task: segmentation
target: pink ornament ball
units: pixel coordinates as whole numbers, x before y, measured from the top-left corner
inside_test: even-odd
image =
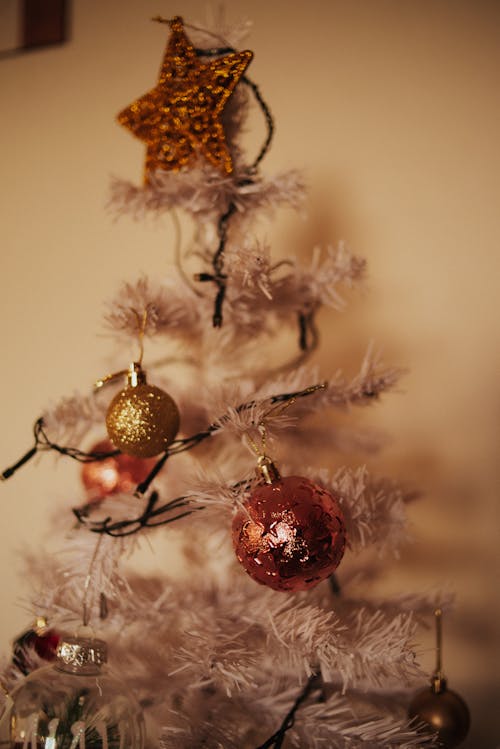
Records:
[[[346,542],[345,525],[337,497],[308,479],[300,476],[289,476],[257,487],[244,506],[235,516],[233,522],[233,542],[237,558],[252,579],[277,591],[299,591],[311,588],[332,574],[339,564],[343,556]]]
[[[100,461],[94,461],[83,464],[81,475],[82,482],[87,492],[89,502],[97,502],[106,497],[120,492],[127,493],[132,491],[146,478],[156,462],[154,459],[146,459],[124,454],[119,454]],[[109,440],[101,440],[91,448],[91,453],[110,453],[117,450]]]

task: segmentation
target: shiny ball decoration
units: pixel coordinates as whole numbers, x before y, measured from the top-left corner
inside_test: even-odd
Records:
[[[410,718],[427,725],[430,731],[437,732],[440,746],[451,749],[460,745],[467,736],[470,725],[470,715],[468,707],[462,697],[455,692],[447,688],[445,679],[441,679],[431,686],[418,692],[411,701],[408,712]]]
[[[273,480],[258,486],[233,519],[232,534],[236,556],[252,579],[277,591],[297,591],[309,589],[331,575],[338,566],[343,556],[346,542],[345,526],[338,499],[335,495],[306,478],[298,476],[281,477],[276,473]]]
[[[60,643],[55,663],[32,672],[10,693],[10,749],[27,749],[32,747],[58,749],[80,748],[107,749],[120,746],[129,749],[144,749],[144,728],[141,708],[133,696],[122,683],[109,672],[106,665],[106,644],[101,640],[86,638],[63,638]]]
[[[109,406],[106,417],[106,425],[109,438],[118,450],[125,454],[140,458],[149,458],[164,452],[175,438],[179,428],[180,416],[173,398],[161,389],[146,382],[145,375],[139,364],[133,364],[129,370],[127,386],[114,397]]]
[[[39,616],[35,621],[32,628],[28,629],[14,640],[12,654],[12,663],[20,672],[26,675],[31,671],[33,667],[31,655],[33,653],[42,659],[48,662],[55,660],[58,646],[62,636],[57,630],[49,627],[46,618]]]
[[[155,464],[155,460],[151,458],[145,459],[121,453],[104,459],[84,463],[81,472],[82,482],[86,490],[88,499],[91,503],[120,492],[127,493],[132,492],[141,482],[145,480]],[[116,449],[109,440],[102,440],[93,445],[90,452],[95,453],[111,453]]]

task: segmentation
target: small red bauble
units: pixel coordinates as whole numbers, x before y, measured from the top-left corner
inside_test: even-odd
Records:
[[[233,541],[237,558],[251,577],[258,582],[279,591],[297,591],[311,588],[334,572],[343,557],[346,542],[344,522],[337,497],[305,477],[293,476],[283,478],[279,477],[257,488],[233,519]]]
[[[55,659],[58,646],[62,635],[57,631],[48,627],[45,617],[39,617],[34,624],[33,628],[26,631],[15,640],[13,644],[13,655],[12,659],[13,663],[23,674],[27,675],[31,669],[29,653],[33,651],[41,658],[47,661],[51,661]]]
[[[82,481],[87,491],[89,501],[94,502],[114,494],[121,492],[127,493],[133,491],[149,474],[156,461],[152,459],[144,459],[124,454],[119,454],[102,460],[85,463],[82,468],[81,475]],[[109,440],[104,440],[95,444],[91,449],[91,453],[110,453],[117,450]]]

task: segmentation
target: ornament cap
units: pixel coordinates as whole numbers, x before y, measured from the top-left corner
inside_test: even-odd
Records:
[[[447,680],[441,673],[437,673],[432,676],[431,682],[431,691],[435,694],[441,694],[446,691],[447,687]]]
[[[127,382],[130,387],[136,387],[141,384],[146,384],[146,375],[139,362],[132,362],[129,367],[127,374]]]
[[[259,478],[263,478],[266,484],[271,484],[281,479],[281,476],[276,466],[270,458],[266,455],[261,455],[258,459],[256,471]]]
[[[76,637],[66,637],[60,641],[57,651],[57,667],[62,670],[77,674],[90,674],[99,672],[101,666],[107,662],[107,645],[105,641],[96,638]]]
[[[41,636],[47,631],[48,627],[48,619],[44,616],[37,616],[35,619],[32,627],[36,635]]]
[[[128,386],[135,387],[138,385],[146,383],[146,375],[142,367],[140,362],[132,362],[128,369],[109,374],[102,378],[101,378],[94,383],[94,390],[98,390],[109,383],[126,374]]]

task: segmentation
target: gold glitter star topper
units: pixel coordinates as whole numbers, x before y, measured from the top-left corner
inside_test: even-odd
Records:
[[[250,51],[228,54],[205,63],[200,62],[195,50],[184,31],[182,18],[176,17],[169,21],[171,31],[157,85],[147,93],[135,101],[118,115],[118,121],[147,145],[145,168],[145,182],[150,173],[158,169],[176,171],[193,164],[200,155],[226,174],[230,174],[233,168],[232,159],[227,145],[221,117],[224,107],[251,60],[254,54]]]

